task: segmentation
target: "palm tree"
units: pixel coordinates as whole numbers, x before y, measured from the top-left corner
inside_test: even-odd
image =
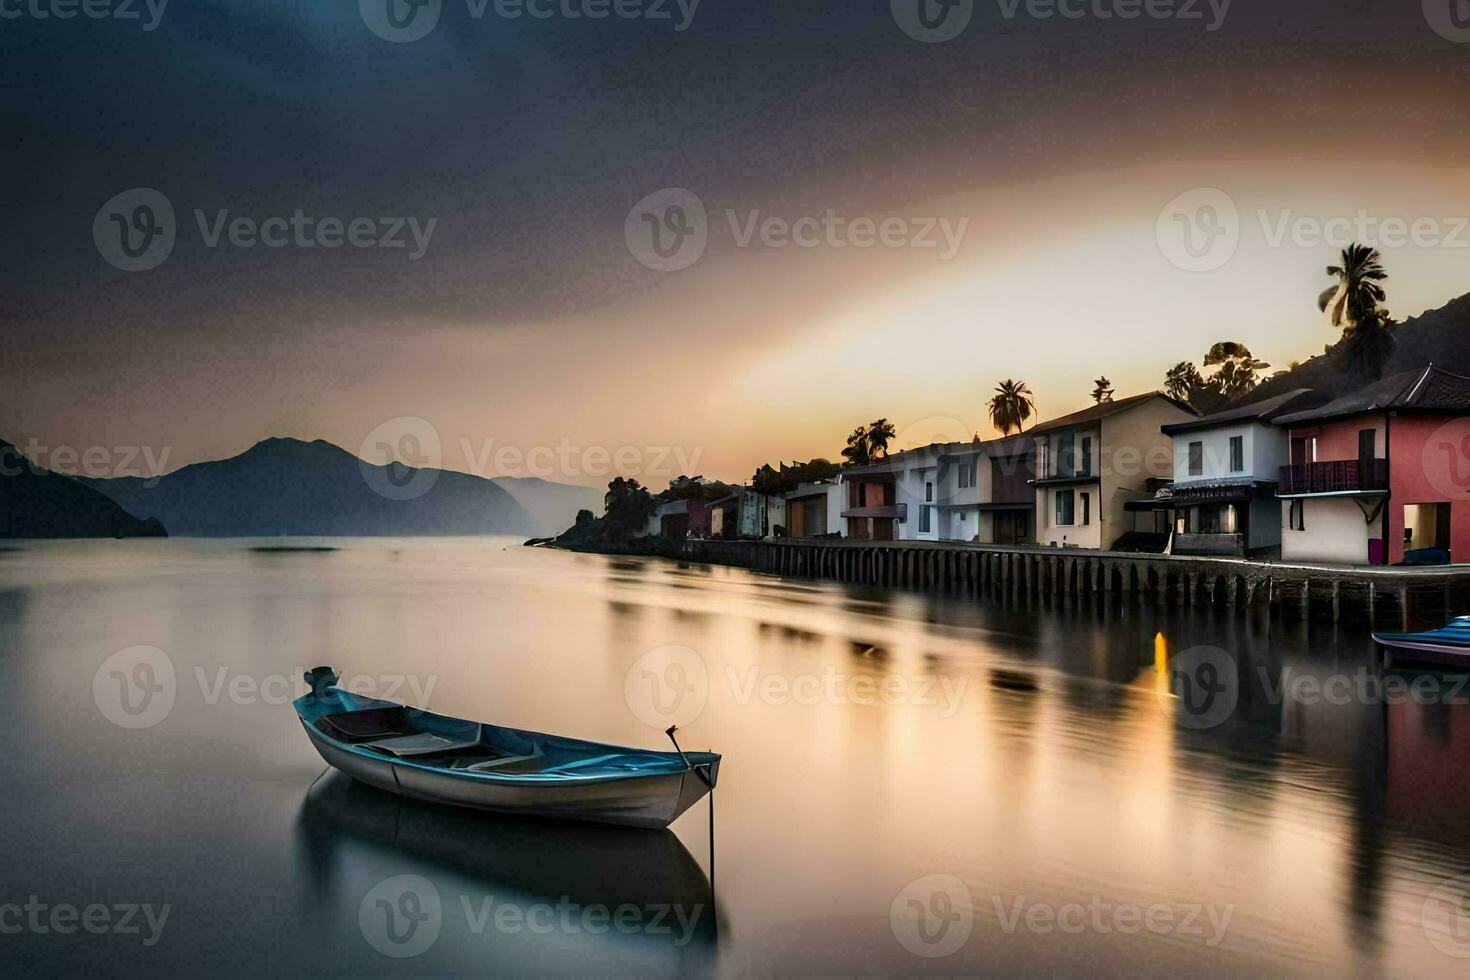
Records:
[[[865,466],[872,460],[868,440],[868,428],[859,425],[847,438],[846,446],[841,453],[848,466]]]
[[[1337,277],[1338,284],[1320,294],[1318,302],[1319,310],[1327,313],[1332,326],[1346,330],[1374,316],[1380,303],[1386,299],[1385,291],[1378,283],[1389,278],[1381,264],[1378,250],[1354,242],[1341,251],[1341,266],[1328,266],[1327,275]]]
[[[1342,250],[1341,265],[1328,267],[1327,274],[1338,278],[1337,285],[1321,294],[1318,301],[1319,309],[1327,314],[1331,325],[1342,330],[1342,341],[1349,370],[1360,377],[1371,379],[1381,377],[1396,347],[1395,324],[1387,310],[1379,305],[1386,300],[1386,292],[1380,284],[1389,277],[1380,262],[1380,252],[1368,246],[1354,243]]]
[[[1091,395],[1096,403],[1112,402],[1114,398],[1114,390],[1109,379],[1103,376],[1095,381]]]
[[[1004,435],[1009,435],[1012,430],[1021,431],[1034,410],[1034,397],[1026,383],[1008,379],[998,385],[988,405],[988,411],[991,422]]]
[[[889,442],[897,436],[895,426],[885,418],[876,420],[870,424],[867,433],[867,441],[870,458],[886,458],[888,454]]]

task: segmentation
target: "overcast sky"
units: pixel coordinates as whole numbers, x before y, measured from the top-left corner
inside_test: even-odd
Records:
[[[760,461],[835,455],[854,424],[884,415],[913,443],[985,428],[984,400],[1000,378],[1026,379],[1046,417],[1081,408],[1100,373],[1123,394],[1159,386],[1166,368],[1231,338],[1282,368],[1335,340],[1313,307],[1342,236],[1384,246],[1391,310],[1402,319],[1469,291],[1470,27],[1458,28],[1451,0],[1090,1],[1072,6],[992,0],[919,10],[919,0],[604,0],[519,2],[452,0],[309,3],[137,0],[123,16],[56,18],[52,0],[0,0],[0,111],[7,230],[0,294],[0,436],[23,447],[149,447],[168,467],[235,454],[267,435],[323,438],[352,449],[429,433],[446,467],[605,483],[612,453],[659,485],[684,463],[707,476],[744,479]]]

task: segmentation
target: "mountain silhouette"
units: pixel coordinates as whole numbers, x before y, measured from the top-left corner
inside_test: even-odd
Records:
[[[108,497],[70,477],[45,470],[35,465],[10,443],[0,440],[0,539],[34,538],[141,537],[164,537],[168,534],[160,521],[139,519]]]
[[[385,466],[372,465],[328,442],[272,437],[233,458],[192,464],[158,478],[130,477],[80,480],[135,514],[161,519],[175,536],[224,537],[307,536],[399,536],[500,534],[533,535],[547,533],[509,491],[490,480],[452,471],[410,467],[396,463]]]

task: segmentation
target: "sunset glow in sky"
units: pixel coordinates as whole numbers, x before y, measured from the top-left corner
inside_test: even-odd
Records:
[[[1028,381],[1044,418],[1083,408],[1100,373],[1123,395],[1159,386],[1168,367],[1232,338],[1280,369],[1336,340],[1313,305],[1340,246],[1360,233],[1383,249],[1390,309],[1402,320],[1470,291],[1470,47],[1435,33],[1418,4],[1234,4],[1219,31],[1175,20],[1034,20],[981,2],[963,35],[923,45],[900,31],[886,4],[705,2],[685,31],[641,21],[475,21],[451,3],[429,37],[399,45],[374,37],[351,4],[329,11],[222,2],[169,10],[155,31],[94,22],[8,22],[4,127],[11,136],[0,411],[0,437],[22,446],[166,446],[169,468],[237,453],[269,435],[323,438],[355,451],[372,429],[400,415],[426,419],[439,436],[444,466],[492,475],[496,447],[637,448],[647,482],[662,486],[681,459],[706,476],[742,480],[761,462],[836,455],[853,426],[884,415],[908,442],[989,429],[983,404],[1000,378]],[[259,224],[273,216],[438,218],[421,259],[402,248],[211,245],[194,212],[214,222],[221,209]],[[165,262],[148,272],[121,272],[100,257],[91,229],[102,202],[134,186],[161,190],[177,214],[177,241]],[[638,262],[625,234],[630,208],[663,187],[692,190],[707,212],[707,246],[688,269],[660,273]],[[806,247],[739,237],[767,217],[789,222],[827,215],[934,226],[939,246]],[[1238,246],[1217,268],[1190,272],[1167,243],[1171,200],[1215,188],[1235,207]],[[259,29],[254,58],[226,52],[213,38],[248,21]],[[536,475],[595,485],[611,474],[595,463]],[[965,230],[949,259],[938,223]]]

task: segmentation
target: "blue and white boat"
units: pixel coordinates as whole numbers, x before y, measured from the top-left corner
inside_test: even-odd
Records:
[[[1439,629],[1416,633],[1400,632],[1373,633],[1376,642],[1389,650],[1393,662],[1424,663],[1470,671],[1470,616],[1461,616]]]
[[[721,757],[714,753],[674,751],[652,751],[605,744],[455,718],[387,701],[361,696],[335,687],[338,677],[330,667],[317,667],[304,675],[311,691],[292,703],[314,747],[328,764],[361,782],[406,797],[514,815],[578,820],[646,828],[665,828],[714,788]]]

